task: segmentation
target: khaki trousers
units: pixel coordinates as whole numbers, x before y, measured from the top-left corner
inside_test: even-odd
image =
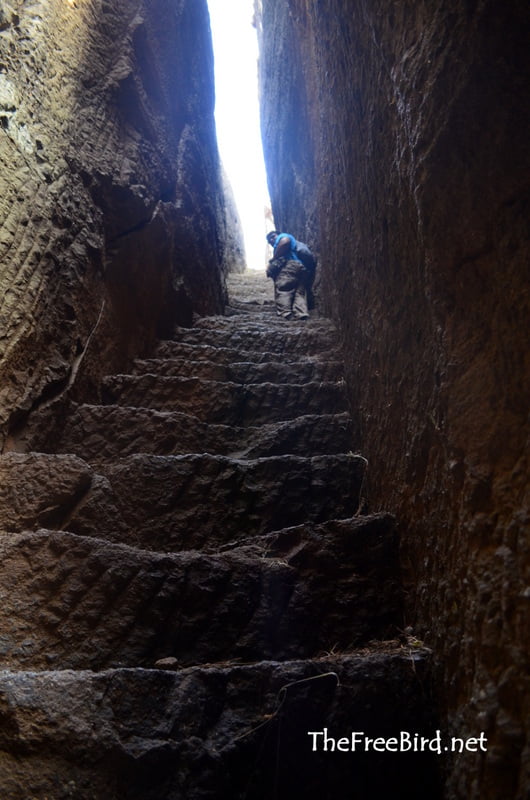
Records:
[[[292,260],[286,262],[274,282],[275,286],[275,301],[277,314],[285,318],[294,317],[300,319],[308,318],[307,291],[305,280],[305,270],[301,262]]]

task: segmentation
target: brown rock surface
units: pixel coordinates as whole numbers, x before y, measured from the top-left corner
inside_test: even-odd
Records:
[[[42,451],[71,453],[95,462],[116,459],[137,453],[149,453],[161,455],[179,455],[202,451],[209,453],[244,458],[255,458],[288,454],[309,456],[343,452],[348,449],[351,439],[351,426],[349,413],[304,415],[293,420],[245,427],[203,423],[193,415],[177,412],[161,412],[146,408],[135,408],[116,406],[82,405],[78,407],[70,406],[67,416],[63,417],[64,407],[51,407],[46,414],[35,414],[31,424],[17,441],[18,448]]]
[[[79,405],[59,399],[34,415],[23,436],[12,440],[20,450],[42,441],[68,452],[6,452],[0,459],[3,493],[0,497],[0,597],[3,610],[0,633],[0,794],[15,800],[179,800],[292,798],[300,789],[308,800],[342,798],[345,784],[362,800],[388,794],[420,800],[427,780],[436,798],[436,776],[432,754],[385,755],[385,769],[378,754],[351,753],[337,760],[311,749],[307,731],[324,729],[348,736],[352,727],[379,736],[397,736],[403,730],[434,735],[435,721],[429,697],[429,651],[410,636],[400,634],[402,597],[398,555],[399,540],[392,515],[355,515],[360,505],[365,459],[340,447],[348,443],[348,414],[328,414],[328,394],[316,391],[315,373],[334,341],[330,324],[319,320],[268,329],[257,306],[260,334],[246,312],[201,322],[193,335],[178,328],[175,340],[160,346],[157,372],[150,375],[150,392],[140,396],[152,403],[171,386],[175,412],[158,412],[149,407]],[[274,392],[246,418],[226,404],[224,416],[240,422],[228,435],[228,424],[210,425],[178,410],[187,403],[175,378],[164,378],[162,353],[169,353],[168,367],[179,365],[174,356],[181,338],[198,340],[189,346],[225,354],[240,343],[249,346],[255,387],[269,387],[274,376],[279,395],[285,375],[278,358],[302,378],[297,399],[282,415]],[[196,449],[178,456],[159,454],[161,415],[169,427],[178,419],[195,431],[176,445],[194,444]],[[199,417],[201,403],[220,407],[227,387],[246,385],[206,380],[209,395],[195,397]],[[229,454],[236,447],[283,449],[282,455],[252,457]],[[312,394],[321,414],[307,415],[306,400]],[[310,451],[295,455],[288,446],[294,440]],[[334,365],[334,385],[343,398],[344,387]],[[196,360],[200,372],[218,364]],[[207,452],[208,435],[220,452]],[[150,453],[134,449],[149,440]],[[90,439],[83,448],[84,423]],[[103,427],[106,415],[119,418]]]
[[[178,321],[189,325],[193,311],[211,313],[222,310],[224,293],[220,271],[223,261],[229,262],[224,202],[213,122],[213,67],[206,0],[146,3],[141,0],[75,2],[38,0],[30,4],[4,3],[0,42],[0,260],[1,264],[0,435],[21,425],[29,412],[72,385],[95,387],[102,373],[147,350],[155,338]]]
[[[349,516],[357,511],[365,462],[359,457],[344,455],[318,456],[307,458],[288,455],[254,460],[247,460],[196,454],[172,457],[138,454],[107,465],[100,462],[97,473],[74,456],[22,455],[3,456],[0,464],[6,476],[4,492],[5,507],[4,530],[21,531],[31,525],[44,526],[51,519],[61,528],[149,549],[173,550],[208,546],[215,547],[229,539],[255,536],[278,527],[329,518]]]
[[[0,672],[1,711],[6,748],[0,755],[3,789],[11,800],[27,800],[29,796],[59,800],[194,800],[270,797],[274,791],[280,800],[301,795],[308,798],[343,797],[344,786],[353,787],[361,800],[390,795],[400,800],[421,800],[426,785],[432,788],[432,754],[386,754],[382,769],[380,756],[363,757],[347,754],[316,753],[312,758],[307,755],[308,730],[350,730],[352,718],[369,735],[400,733],[399,725],[427,733],[429,720],[418,721],[424,713],[417,681],[426,677],[427,654],[421,650],[411,654],[398,646],[344,656],[330,656],[312,661],[263,662],[251,665],[221,664],[171,671],[132,669],[95,672]],[[401,718],[395,718],[396,697],[400,699]],[[398,788],[405,782],[406,793]]]
[[[218,325],[216,320],[209,323],[211,327],[200,327],[188,329],[177,329],[175,333],[177,341],[163,342],[156,351],[164,357],[179,356],[182,344],[193,345],[199,348],[205,344],[218,348],[223,348],[237,352],[242,351],[276,353],[281,357],[285,356],[292,359],[299,355],[304,356],[336,348],[338,344],[336,330],[327,322],[312,321],[303,328],[295,329],[290,324],[277,326],[265,325],[250,325],[243,319],[240,326],[232,320],[229,326],[225,324]]]
[[[263,542],[214,553],[184,552],[172,555],[146,552],[67,533],[40,532],[3,535],[0,543],[3,622],[0,644],[3,666],[25,668],[98,669],[119,666],[153,666],[158,658],[175,657],[180,666],[229,659],[242,660],[304,658],[332,650],[348,651],[375,636],[384,637],[399,620],[400,596],[396,557],[397,541],[390,518],[377,517],[289,529],[266,537]]]
[[[244,425],[252,422],[281,421],[299,416],[300,411],[311,414],[323,407],[333,414],[347,411],[347,402],[343,384],[335,382],[285,383],[262,382],[242,385],[234,383],[203,380],[196,377],[188,378],[159,376],[147,374],[140,376],[116,375],[105,379],[103,386],[103,398],[105,402],[133,407],[144,407],[172,411],[177,407],[194,415],[200,420],[212,423],[225,422],[230,425]]]
[[[343,368],[341,363],[309,358],[289,363],[281,361],[260,363],[240,361],[228,364],[220,364],[216,362],[196,361],[180,358],[169,360],[155,359],[139,360],[135,361],[135,372],[140,375],[145,374],[159,374],[168,377],[199,377],[203,380],[229,382],[239,384],[272,383],[286,383],[303,384],[313,382],[329,382],[342,380]]]
[[[530,395],[530,308],[528,287],[530,186],[530,8],[524,0],[506,3],[496,0],[400,3],[332,0],[325,4],[297,1],[261,0],[263,129],[275,223],[314,245],[320,254],[320,296],[344,338],[347,380],[356,430],[369,463],[370,502],[392,509],[402,524],[402,562],[407,574],[408,615],[436,650],[440,697],[446,709],[448,729],[457,736],[488,736],[488,752],[474,759],[447,761],[447,799],[527,798],[530,772],[529,601],[528,541],[530,528],[528,399]]]
[[[34,453],[27,454],[9,454],[0,457],[0,529],[8,531],[22,530],[35,526],[60,526],[66,523],[78,503],[91,491],[93,480],[93,471],[87,463],[72,455],[42,455]]]

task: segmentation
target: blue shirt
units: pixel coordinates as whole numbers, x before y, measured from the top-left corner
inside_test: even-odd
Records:
[[[296,248],[296,240],[291,234],[285,233],[280,233],[276,239],[274,243],[274,252],[278,244],[282,238],[288,238],[290,241],[290,250],[283,256],[289,260],[295,260],[301,262],[301,259],[297,256],[295,248]]]

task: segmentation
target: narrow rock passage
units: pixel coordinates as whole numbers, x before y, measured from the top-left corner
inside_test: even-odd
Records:
[[[4,621],[1,639],[0,706],[4,728],[0,757],[0,796],[14,800],[36,798],[90,800],[276,800],[280,798],[402,798],[434,797],[430,754],[322,751],[323,731],[338,739],[358,731],[375,738],[432,731],[427,689],[428,651],[405,646],[397,637],[402,623],[397,534],[390,514],[358,515],[365,460],[351,452],[349,415],[336,332],[326,319],[286,323],[275,316],[266,279],[251,273],[230,278],[230,304],[224,317],[201,318],[192,329],[178,329],[172,341],[161,342],[152,359],[137,361],[133,374],[109,376],[103,383],[101,405],[74,405],[51,428],[36,416],[14,450],[1,458],[1,585]]]

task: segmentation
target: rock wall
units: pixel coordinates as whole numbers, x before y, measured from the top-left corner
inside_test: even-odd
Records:
[[[403,571],[409,587],[407,623],[436,650],[439,696],[450,732],[461,737],[487,735],[488,752],[447,760],[446,798],[526,798],[530,780],[529,727],[529,576],[528,399],[530,395],[530,354],[528,264],[530,251],[529,49],[530,11],[526,2],[439,0],[398,3],[387,0],[330,0],[325,4],[297,0],[256,2],[260,17],[262,124],[273,208],[277,225],[318,244],[322,295],[327,309],[341,326],[348,362],[350,400],[357,420],[355,443],[369,460],[372,508],[387,507],[400,517]]]
[[[222,308],[225,296],[222,267],[231,262],[213,118],[213,61],[206,0],[64,0],[6,1],[0,11],[0,244],[1,278],[0,423],[4,436],[21,426],[29,413],[70,386],[94,387],[100,374],[149,349],[156,335],[165,333],[176,323],[189,324],[194,313],[212,313]]]
[[[234,273],[243,273],[246,269],[246,260],[243,231],[239,214],[236,204],[232,186],[224,168],[225,167],[221,167],[223,191],[224,195],[224,210],[226,234],[226,248],[225,272]]]

